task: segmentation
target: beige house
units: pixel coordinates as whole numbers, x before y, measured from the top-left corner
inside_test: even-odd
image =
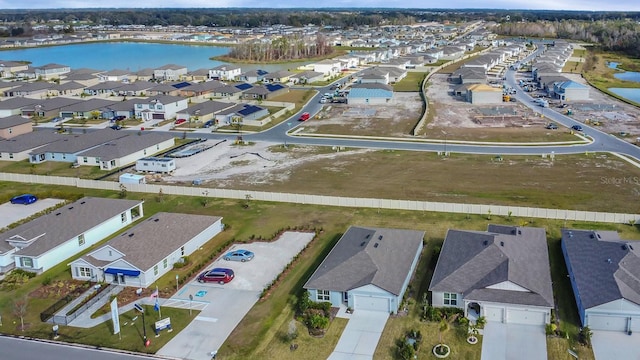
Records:
[[[18,115],[15,115],[4,118],[0,118],[0,139],[8,139],[24,134],[29,133],[33,131],[32,126],[31,120]]]

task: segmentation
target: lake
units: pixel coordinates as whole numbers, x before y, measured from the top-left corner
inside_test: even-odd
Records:
[[[620,71],[622,72],[615,73],[614,76],[617,79],[627,81],[640,82],[640,72],[624,71]],[[614,69],[618,69],[618,65],[621,63],[615,62],[609,62],[607,67]]]
[[[32,48],[0,51],[0,60],[7,61],[30,61],[33,66],[40,66],[50,63],[69,65],[72,69],[87,68],[102,70],[110,70],[117,69],[135,72],[145,68],[155,68],[170,64],[186,66],[190,72],[202,68],[209,69],[225,63],[218,61],[210,60],[211,57],[227,54],[231,48],[225,47],[197,45],[124,42],[107,42],[105,43],[91,43]],[[309,63],[307,62],[280,64],[237,64],[244,71],[255,69],[263,69],[270,72],[286,69],[293,69],[298,66]]]
[[[617,95],[640,104],[640,88],[609,88],[608,90],[612,92]]]

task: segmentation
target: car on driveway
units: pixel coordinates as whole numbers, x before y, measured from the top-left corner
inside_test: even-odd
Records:
[[[14,197],[9,201],[13,204],[19,204],[28,205],[36,202],[38,198],[34,195],[30,194],[24,194],[17,196]]]
[[[178,125],[182,124],[186,122],[186,119],[177,119],[174,124],[177,125]]]
[[[583,131],[583,128],[579,125],[573,125],[571,128],[572,130],[577,131]]]
[[[214,125],[214,121],[213,120],[209,120],[205,122],[203,126],[205,128],[209,128]]]
[[[201,283],[210,282],[215,282],[221,284],[221,285],[229,282],[233,279],[235,275],[233,269],[223,268],[214,268],[203,273],[198,276],[197,281]]]
[[[118,124],[110,126],[111,129],[116,130],[121,130],[122,128],[122,126],[120,125],[116,125]]]
[[[229,261],[239,261],[244,262],[252,260],[254,257],[254,253],[250,251],[246,250],[237,250],[229,252],[223,257],[224,260]]]
[[[547,123],[546,129],[550,129],[554,130],[559,128],[558,127],[557,124],[553,123],[549,123],[548,125]]]

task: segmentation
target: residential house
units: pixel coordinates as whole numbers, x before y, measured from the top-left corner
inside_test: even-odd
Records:
[[[228,81],[232,81],[241,75],[242,71],[241,72],[241,67],[233,65],[223,64],[209,70],[209,79],[218,80]]]
[[[289,82],[290,77],[295,74],[294,73],[289,71],[284,70],[278,71],[271,73],[266,74],[263,78],[263,82],[268,83],[279,83],[284,84],[288,82]]]
[[[370,104],[372,105],[388,103],[393,97],[393,88],[388,85],[380,83],[362,83],[352,85],[349,93],[347,96],[347,103],[351,105],[357,105]]]
[[[215,114],[215,119],[216,123],[222,126],[227,126],[236,123],[242,123],[243,125],[256,126],[261,126],[271,120],[265,118],[264,122],[259,120],[269,115],[268,109],[257,105],[243,104],[237,104],[234,106],[220,111]]]
[[[73,134],[65,135],[64,139],[46,145],[33,150],[29,155],[29,161],[32,163],[41,163],[47,161],[53,161],[73,163],[77,161],[77,154],[122,137],[130,135],[125,132],[112,130],[107,128],[82,134]]]
[[[475,105],[496,104],[501,104],[503,101],[503,92],[501,88],[497,88],[484,84],[470,84],[467,89],[467,93],[466,95],[467,101]]]
[[[132,77],[131,72],[125,70],[116,69],[108,71],[97,74],[100,82],[123,82],[125,83],[130,82],[130,77]]]
[[[174,264],[181,263],[185,258],[200,248],[223,230],[222,217],[213,216],[159,212],[125,232],[114,238],[95,250],[70,263],[71,272],[73,279],[119,284],[117,285],[146,288],[173,269]]]
[[[0,161],[21,161],[29,159],[30,155],[28,155],[36,149],[59,140],[63,140],[65,136],[56,132],[42,131],[35,131],[16,136],[5,140],[0,140]]]
[[[84,101],[79,98],[55,97],[41,100],[36,103],[30,104],[21,108],[21,116],[33,117],[35,114],[41,118],[46,118],[59,117],[61,109],[67,106]]]
[[[188,99],[175,96],[155,96],[147,99],[136,99],[134,110],[135,117],[142,119],[144,121],[159,120],[175,118],[176,113],[187,108],[188,106]]]
[[[80,69],[75,69],[70,72],[65,74],[61,82],[61,83],[70,82],[76,82],[81,84],[87,87],[95,85],[101,81],[97,75],[102,71],[88,68],[82,68]]]
[[[71,82],[66,82],[58,84],[54,84],[49,90],[49,94],[52,96],[58,96],[62,95],[71,96],[80,96],[83,92],[86,86],[80,83],[73,81],[69,81]]]
[[[103,113],[110,107],[118,102],[99,98],[95,98],[87,100],[81,101],[65,106],[60,109],[60,117],[67,118],[77,118],[86,119],[97,118],[95,119],[104,118]]]
[[[255,70],[252,70],[242,73],[238,76],[236,80],[251,83],[263,82],[264,78],[268,73],[267,71],[259,69]]]
[[[600,330],[624,332],[630,334],[634,331],[640,331],[640,283],[637,278],[640,273],[640,246],[636,246],[636,241],[621,240],[615,231],[602,231],[567,229],[562,229],[561,246],[579,315],[582,326],[588,326],[590,330]]]
[[[130,80],[132,81],[150,81],[154,80],[154,78],[155,70],[150,68],[144,68],[134,73],[134,77],[135,79]]]
[[[182,81],[178,82],[167,82],[160,84],[158,84],[147,90],[147,96],[159,96],[163,95],[172,96],[179,96],[182,90],[182,89],[190,87],[192,84],[189,82]]]
[[[94,85],[86,87],[83,91],[84,91],[85,95],[94,96],[102,95],[103,96],[111,96],[119,93],[120,89],[126,86],[130,86],[132,84],[125,84],[121,82],[113,81],[108,81],[106,82],[100,82]]]
[[[388,313],[397,313],[405,292],[417,265],[423,246],[424,231],[351,226],[339,240],[312,275],[303,287],[308,290],[312,301],[321,302],[330,302],[333,307],[347,306],[357,311],[361,310],[378,311]]]
[[[72,71],[71,70],[70,66],[51,63],[45,65],[33,68],[36,78],[41,78],[46,80],[55,79],[60,79],[64,75]]]
[[[154,69],[153,74],[153,79],[163,81],[179,81],[183,76],[187,74],[188,71],[186,67],[179,65],[173,64],[170,64]]]
[[[321,73],[328,77],[332,77],[341,73],[342,67],[340,60],[334,59],[326,59],[320,61],[313,64],[313,71],[316,72]]]
[[[185,81],[196,82],[204,82],[209,80],[209,69],[202,68],[192,71],[190,71],[179,80]]]
[[[491,224],[485,232],[481,231],[449,230],[443,243],[429,288],[432,295],[432,307],[454,307],[464,310],[465,317],[475,320],[481,315],[489,322],[520,324],[543,325],[551,322],[551,310],[554,306],[546,233],[544,228],[538,228],[495,225]]]
[[[562,101],[584,101],[589,100],[589,87],[574,81],[573,80],[566,81],[555,83],[553,89],[553,93],[554,97],[558,98]]]
[[[262,85],[257,85],[249,89],[245,90],[242,96],[245,99],[265,100],[270,99],[279,95],[284,94],[289,92],[289,87],[285,85],[278,83],[270,83]]]
[[[132,223],[143,215],[142,200],[130,200],[84,197],[75,202],[60,207],[48,213],[0,234],[0,273],[16,268],[31,272],[41,273],[50,269],[56,265],[81,252]]]
[[[190,85],[179,89],[179,95],[185,97],[193,97],[203,99],[213,95],[216,89],[227,85],[223,83],[218,81],[213,80],[204,82],[196,83]]]
[[[214,88],[210,94],[214,98],[221,98],[229,100],[236,100],[240,98],[245,90],[243,89],[244,85],[239,87],[233,84],[225,84]]]
[[[6,100],[0,101],[0,118],[6,117],[14,115],[18,115],[22,114],[22,108],[30,105],[34,105],[40,102],[41,100],[29,98],[21,97],[13,97]]]
[[[121,84],[119,87],[112,88],[111,91],[114,95],[121,96],[130,96],[143,97],[147,95],[151,89],[157,85],[155,83],[146,81],[136,81],[134,82]]]
[[[15,77],[16,72],[24,71],[28,70],[28,64],[22,62],[12,61],[0,61],[0,78],[10,78]]]
[[[119,138],[113,140],[76,154],[77,161],[78,165],[99,166],[101,170],[113,170],[134,163],[139,159],[155,154],[173,147],[175,143],[174,138],[171,134],[166,134],[151,132],[142,132],[138,135],[131,135]]]
[[[308,84],[316,82],[323,81],[325,77],[324,73],[312,71],[304,71],[294,75],[290,77],[290,81],[294,84]]]
[[[176,115],[177,118],[185,119],[188,121],[192,121],[201,123],[216,119],[215,118],[215,115],[224,110],[229,109],[237,105],[233,103],[220,102],[211,100],[199,103],[192,105],[185,109],[178,112]]]
[[[7,89],[2,93],[6,97],[15,97],[20,96],[22,97],[27,96],[40,95],[41,98],[45,98],[49,93],[49,89],[54,85],[46,82],[33,82],[29,83],[24,83],[21,85],[13,88]]]
[[[13,115],[8,117],[0,118],[0,139],[9,139],[24,134],[29,133],[33,131],[32,123],[31,119],[25,118],[21,116],[17,115]]]

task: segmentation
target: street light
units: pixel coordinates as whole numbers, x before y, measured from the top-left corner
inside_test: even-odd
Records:
[[[175,277],[176,281],[176,293],[178,292],[179,282],[179,276],[177,273]]]
[[[442,134],[444,134],[445,137],[444,142],[444,157],[447,157],[447,139],[448,133],[443,130],[441,130]]]

